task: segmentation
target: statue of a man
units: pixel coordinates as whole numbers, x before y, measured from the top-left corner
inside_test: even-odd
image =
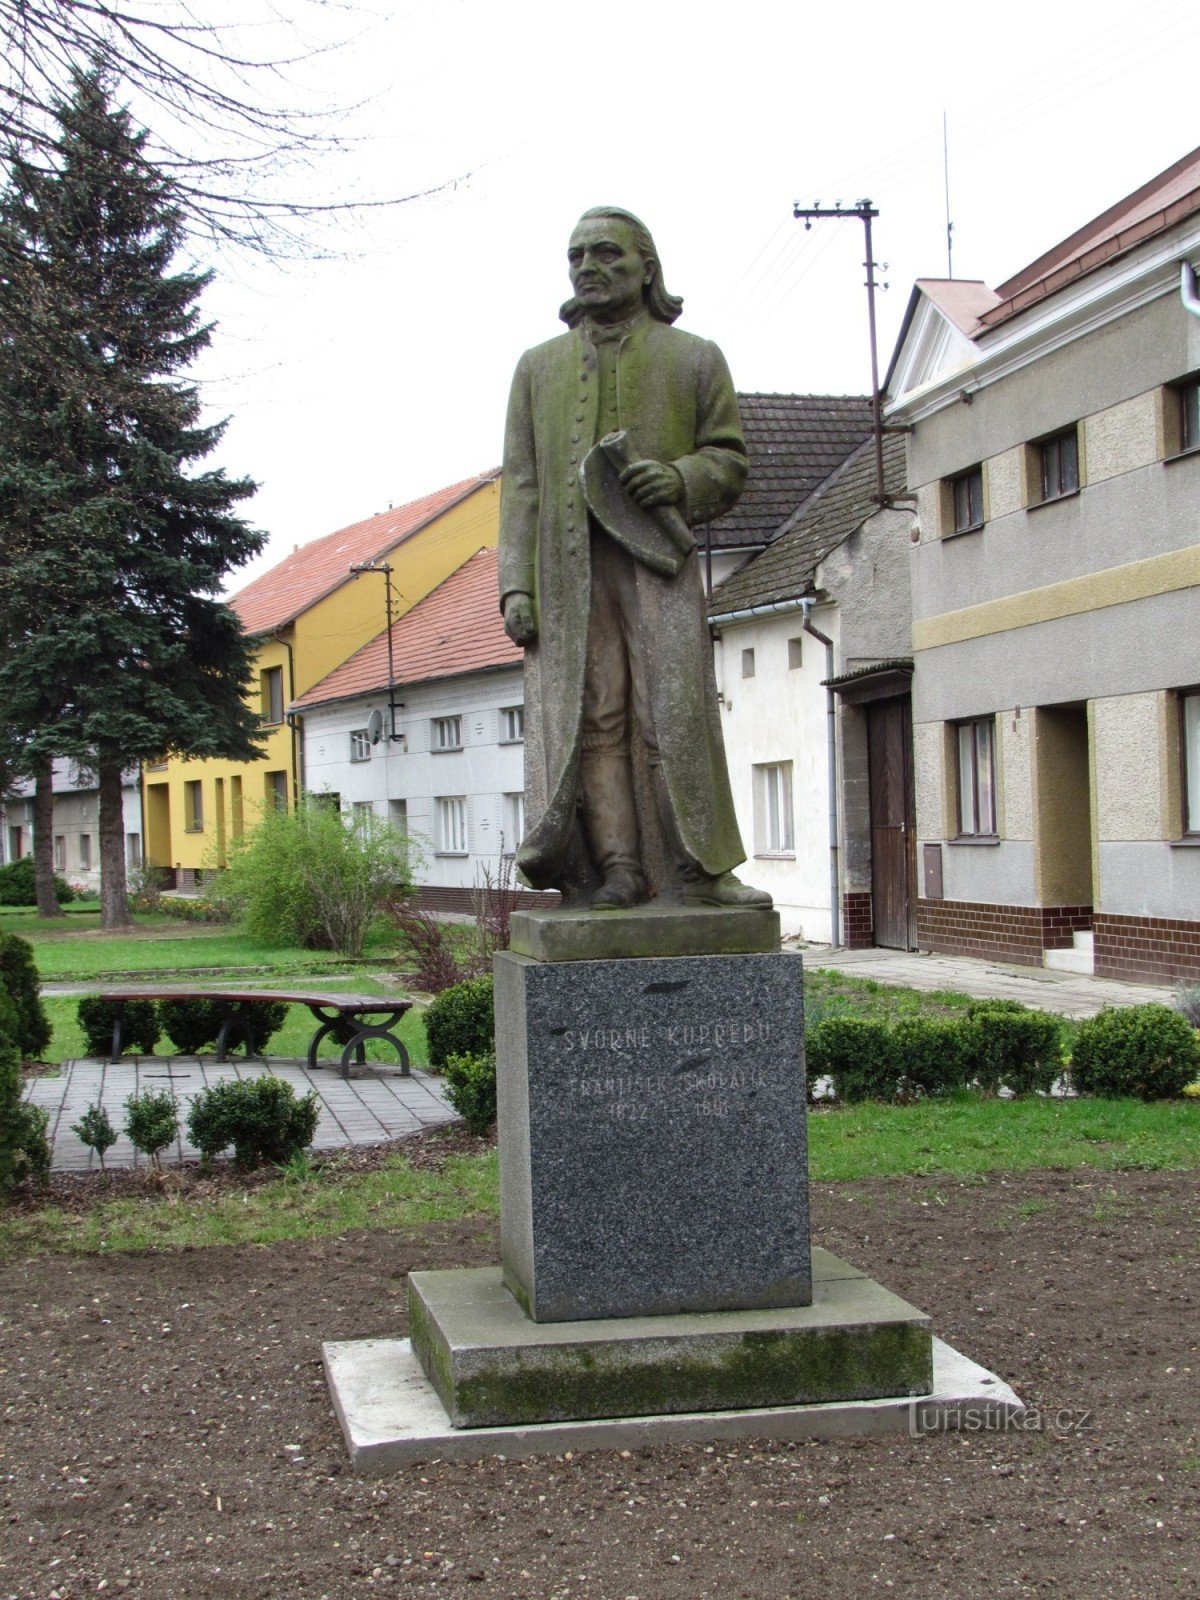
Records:
[[[507,420],[501,497],[500,596],[506,631],[525,651],[527,830],[516,859],[523,876],[536,888],[561,888],[567,901],[614,910],[638,904],[654,889],[664,899],[711,905],[770,905],[769,895],[738,882],[731,870],[745,859],[728,779],[699,561],[689,528],[728,511],[743,487],[748,464],[735,393],[725,360],[715,345],[672,327],[683,303],[668,292],[649,230],[631,213],[605,206],[586,212],[571,235],[567,263],[574,295],[559,312],[571,331],[525,353],[515,373]]]

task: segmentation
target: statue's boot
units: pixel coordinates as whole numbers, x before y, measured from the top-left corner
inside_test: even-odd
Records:
[[[646,900],[647,887],[640,861],[638,824],[629,760],[625,753],[609,751],[584,752],[581,758],[581,784],[585,828],[594,861],[604,881],[590,901],[593,909],[624,909]]]
[[[771,907],[773,903],[770,893],[743,883],[730,871],[714,875],[706,873],[685,851],[679,836],[664,775],[660,766],[655,764],[652,769],[655,798],[663,834],[675,863],[677,880],[676,897],[680,903],[719,906]]]

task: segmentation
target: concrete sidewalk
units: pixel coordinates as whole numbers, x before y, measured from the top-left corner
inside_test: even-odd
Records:
[[[181,1137],[163,1156],[170,1164],[198,1158],[198,1152],[186,1142],[185,1125],[189,1102],[203,1088],[221,1080],[252,1078],[270,1072],[290,1083],[299,1097],[314,1088],[320,1100],[320,1118],[313,1146],[316,1151],[390,1141],[454,1119],[455,1114],[445,1100],[444,1080],[416,1067],[408,1079],[388,1070],[343,1080],[334,1067],[309,1071],[303,1060],[273,1059],[269,1068],[258,1060],[217,1063],[213,1057],[158,1056],[127,1057],[115,1065],[94,1058],[64,1061],[61,1076],[28,1079],[26,1098],[49,1112],[53,1170],[83,1172],[99,1168],[96,1154],[83,1145],[72,1129],[90,1104],[99,1103],[108,1113],[115,1129],[124,1128],[124,1102],[133,1093],[169,1088],[178,1100]],[[105,1156],[111,1167],[143,1167],[147,1165],[123,1132]]]
[[[1155,1002],[1171,1005],[1172,988],[1121,982],[1082,974],[935,954],[873,948],[850,950],[814,945],[799,951],[808,969],[825,968],[843,972],[848,975],[925,991],[948,990],[980,998],[1005,998],[1075,1018],[1090,1017],[1106,1006],[1120,1007]]]

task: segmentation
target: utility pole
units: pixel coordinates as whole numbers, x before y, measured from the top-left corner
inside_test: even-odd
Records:
[[[872,245],[872,220],[880,214],[869,199],[861,199],[851,207],[843,207],[839,200],[833,207],[822,207],[819,200],[812,207],[804,208],[797,202],[794,206],[794,219],[804,219],[806,230],[811,229],[813,219],[857,218],[863,223],[865,234],[865,260],[871,367],[871,398],[876,474],[876,500],[881,507],[889,505],[891,501],[885,490],[883,454],[883,433],[878,371],[875,307],[876,271],[878,264],[874,261]]]
[[[367,563],[349,564],[349,571],[357,576],[363,573],[381,573],[385,579],[385,600],[388,676],[389,730],[389,741],[395,742],[402,739],[403,735],[397,731],[396,718],[397,706],[395,698],[394,657],[392,633],[393,609],[392,566],[388,563],[373,560]]]

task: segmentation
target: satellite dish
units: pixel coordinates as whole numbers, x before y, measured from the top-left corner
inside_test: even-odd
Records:
[[[377,709],[371,712],[367,724],[367,731],[371,745],[376,745],[382,740],[384,725],[382,712]]]

